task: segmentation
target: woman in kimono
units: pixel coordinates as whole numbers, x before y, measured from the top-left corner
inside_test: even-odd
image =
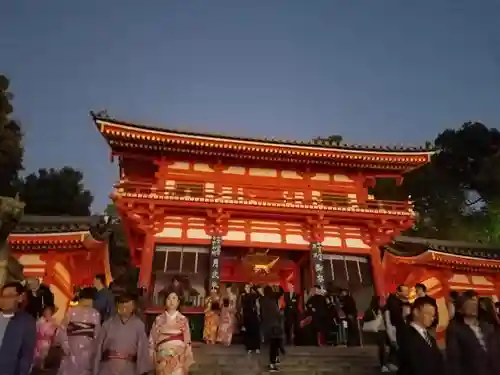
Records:
[[[98,335],[100,328],[101,319],[99,313],[93,307],[93,299],[96,291],[92,288],[83,288],[80,293],[78,305],[69,308],[57,334],[57,340],[61,346],[64,353],[59,370],[58,375],[90,375],[92,372],[95,349],[95,339]]]
[[[36,341],[35,354],[34,367],[40,369],[44,368],[44,362],[48,354],[51,347],[54,343],[56,332],[58,326],[53,316],[55,312],[55,306],[51,305],[48,305],[43,308],[42,315],[37,321],[36,328],[37,326],[37,336]]]
[[[156,318],[151,330],[149,340],[149,349],[150,355],[155,367],[155,375],[187,375],[189,367],[194,363],[193,355],[191,345],[191,339],[189,323],[187,318],[178,311],[180,299],[175,292],[170,292],[166,299],[166,311],[158,316]]]
[[[228,298],[223,298],[223,305],[221,311],[220,320],[220,324],[218,329],[217,338],[217,342],[221,343],[224,345],[228,346],[231,344],[233,333],[235,318],[235,309]]]
[[[205,301],[203,338],[206,344],[215,344],[217,339],[217,335],[219,327],[220,321],[220,299],[218,294],[217,289],[213,288],[210,295]]]

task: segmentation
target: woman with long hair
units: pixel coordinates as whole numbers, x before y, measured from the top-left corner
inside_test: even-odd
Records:
[[[69,308],[58,332],[57,331],[58,340],[64,353],[58,375],[90,375],[92,372],[95,346],[94,341],[100,331],[101,319],[100,314],[93,307],[93,301],[95,294],[95,288],[85,288],[80,291],[78,305]]]
[[[175,292],[171,292],[167,295],[165,312],[156,317],[155,321],[151,329],[149,340],[149,350],[155,369],[155,375],[187,375],[189,368],[194,362],[191,344],[191,339],[189,323],[188,319],[183,315],[179,311],[180,298]]]
[[[485,297],[479,297],[478,319],[481,321],[487,323],[491,325],[496,329],[500,329],[500,321],[498,315],[497,315],[495,306],[491,298]]]

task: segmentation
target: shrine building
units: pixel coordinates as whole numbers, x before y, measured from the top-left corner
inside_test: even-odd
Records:
[[[105,274],[110,278],[107,241],[97,241],[91,233],[92,221],[90,217],[35,216],[25,215],[9,236],[8,241],[12,254],[23,267],[24,276],[37,278],[45,284],[49,286],[54,295],[57,308],[56,319],[62,319],[73,296],[75,286],[92,285],[94,275],[100,273]]]
[[[232,136],[155,128],[92,114],[93,121],[111,149],[111,157],[118,160],[119,178],[111,194],[126,232],[134,262],[140,268],[139,283],[157,300],[159,292],[176,276],[185,277],[202,298],[209,289],[231,283],[279,284],[286,288],[291,284],[298,291],[316,284],[324,286],[331,282],[337,286],[349,288],[355,298],[365,295],[386,295],[386,289],[379,246],[390,243],[393,237],[413,225],[415,215],[411,201],[377,201],[368,192],[378,178],[392,178],[401,184],[404,173],[429,162],[433,151],[417,148],[397,148],[339,145],[323,140],[301,142],[284,140],[244,138]],[[200,297],[190,302],[199,306]]]
[[[386,287],[392,292],[400,284],[414,286],[417,282],[425,285],[429,294],[435,298],[438,305],[439,318],[438,333],[441,337],[449,322],[448,303],[450,291],[461,292],[472,289],[482,296],[492,298],[496,303],[500,296],[500,247],[488,245],[455,241],[447,241],[413,237],[400,236],[395,238],[394,242],[385,246],[383,258],[383,269]]]

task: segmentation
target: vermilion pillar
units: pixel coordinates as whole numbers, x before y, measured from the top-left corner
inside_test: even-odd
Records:
[[[382,265],[380,250],[377,246],[373,246],[371,253],[371,263],[374,285],[375,291],[377,296],[382,297],[380,298],[385,299],[387,292],[385,286],[384,275]]]
[[[151,284],[152,270],[154,251],[154,236],[151,232],[147,232],[145,235],[144,245],[143,246],[141,256],[141,262],[140,266],[139,279],[138,281],[139,287],[146,288],[144,289],[149,290]]]

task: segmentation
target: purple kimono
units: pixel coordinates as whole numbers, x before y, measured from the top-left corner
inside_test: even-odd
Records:
[[[57,339],[60,343],[65,354],[62,360],[58,375],[90,375],[94,364],[95,344],[95,339],[99,332],[101,319],[99,313],[94,308],[81,306],[76,306],[69,309],[65,317],[57,334]]]
[[[115,315],[105,322],[96,342],[96,351],[93,375],[140,375],[150,372],[153,368],[151,359],[149,353],[149,344],[144,323],[135,315],[124,323],[119,316]]]

